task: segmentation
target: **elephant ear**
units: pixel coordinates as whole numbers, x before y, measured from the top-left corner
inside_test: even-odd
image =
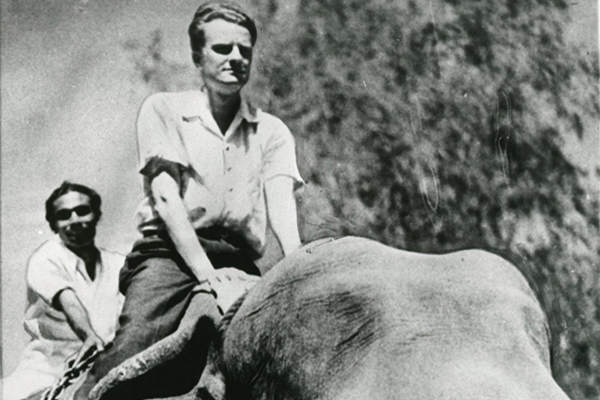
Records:
[[[247,293],[245,293],[235,301],[222,318],[219,324],[216,336],[210,346],[208,353],[207,362],[198,384],[197,389],[197,398],[204,400],[224,400],[226,392],[225,387],[225,378],[222,370],[223,366],[222,359],[222,347],[228,327],[245,299]]]

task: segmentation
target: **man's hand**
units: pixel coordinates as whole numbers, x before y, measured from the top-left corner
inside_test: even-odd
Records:
[[[207,271],[207,274],[202,274],[202,278],[200,281],[202,290],[207,290],[207,286],[216,293],[216,303],[222,315],[226,312],[237,299],[246,292],[259,280],[258,276],[249,275],[239,269],[233,268],[221,268],[217,270]]]
[[[78,365],[82,360],[90,356],[94,350],[100,352],[104,350],[105,345],[102,339],[93,332],[87,337],[83,343],[82,347],[80,349],[74,362],[74,365]]]
[[[218,293],[222,293],[224,285],[226,285],[230,282],[237,280],[248,280],[246,274],[242,271],[238,269],[234,268],[229,268],[211,269],[203,268],[200,274],[199,280],[202,284],[202,282],[208,282],[212,289]]]

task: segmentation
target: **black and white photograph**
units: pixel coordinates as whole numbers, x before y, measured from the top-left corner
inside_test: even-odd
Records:
[[[599,5],[597,0],[321,0],[0,0],[0,399],[5,400],[346,400],[350,399],[479,400],[600,400],[600,88]]]

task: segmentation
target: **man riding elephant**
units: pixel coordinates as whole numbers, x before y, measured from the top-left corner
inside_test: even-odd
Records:
[[[94,190],[81,184],[65,181],[51,193],[45,204],[46,219],[56,236],[45,242],[34,252],[28,261],[26,278],[28,291],[28,304],[24,320],[24,326],[31,339],[22,355],[19,365],[11,375],[0,382],[0,397],[5,400],[19,400],[40,394],[59,379],[71,361],[76,366],[95,349],[101,350],[114,336],[123,299],[118,290],[118,277],[125,258],[121,255],[97,246],[95,242],[97,225],[102,215],[100,195]]]
[[[203,399],[396,399],[521,399],[529,400],[568,399],[552,377],[550,367],[550,336],[546,316],[526,280],[516,267],[499,256],[480,250],[466,250],[442,255],[420,254],[394,249],[367,239],[349,237],[344,239],[319,241],[296,252],[272,269],[224,319],[225,325],[200,382],[198,396]]]
[[[265,251],[267,224],[271,227],[285,256],[300,247],[294,189],[303,183],[296,164],[294,137],[281,120],[252,106],[239,93],[249,80],[257,29],[253,20],[237,6],[219,2],[206,2],[199,7],[189,27],[192,58],[202,78],[202,86],[196,90],[172,93],[155,93],[145,100],[139,112],[137,126],[140,171],[144,186],[144,198],[138,213],[138,228],[143,236],[134,246],[120,275],[120,289],[126,297],[113,346],[99,356],[74,398],[83,400],[97,383],[123,362],[137,355],[175,332],[197,285],[202,284],[205,291],[223,295],[222,281],[249,279],[246,274],[261,275],[254,262]],[[105,394],[104,399],[129,397],[145,391],[168,393],[169,379],[161,381],[152,376]],[[193,379],[193,372],[184,364],[168,368],[176,380],[185,375]],[[207,308],[215,302],[211,296],[205,296]],[[196,339],[207,343],[208,335]]]

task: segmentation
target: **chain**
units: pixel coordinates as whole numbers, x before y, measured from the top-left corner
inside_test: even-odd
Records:
[[[61,378],[52,386],[46,390],[40,400],[57,400],[62,392],[73,383],[73,381],[79,377],[82,373],[88,369],[100,353],[95,348],[94,351],[88,356],[84,358],[77,364],[72,366],[66,370]]]

